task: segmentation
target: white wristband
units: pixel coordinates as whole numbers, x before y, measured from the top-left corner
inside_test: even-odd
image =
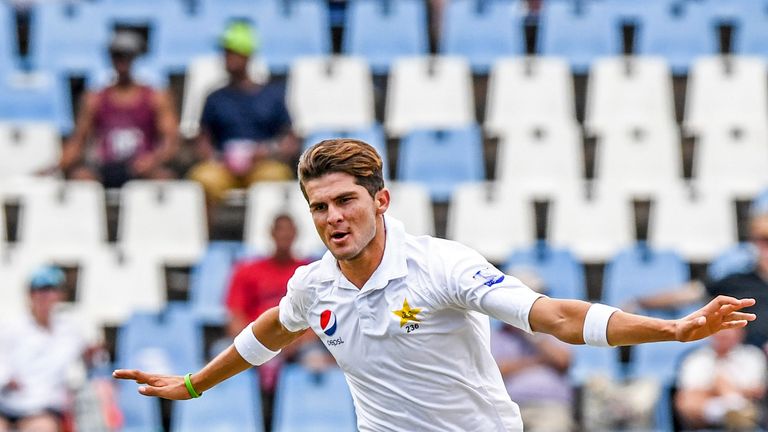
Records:
[[[610,346],[607,339],[607,328],[609,319],[613,313],[620,309],[602,304],[596,303],[591,305],[586,315],[583,330],[583,336],[585,344],[593,346],[606,347]]]
[[[234,340],[234,345],[238,353],[249,363],[255,366],[258,366],[268,361],[280,353],[280,350],[276,351],[271,351],[260,342],[255,336],[251,328],[251,324],[248,324]]]

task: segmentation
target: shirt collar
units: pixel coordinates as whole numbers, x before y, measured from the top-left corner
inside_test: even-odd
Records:
[[[405,230],[402,222],[385,214],[384,218],[385,232],[385,248],[383,257],[381,262],[364,286],[361,291],[369,291],[384,288],[392,280],[404,277],[408,272],[405,250]],[[319,277],[321,281],[326,282],[336,280],[336,286],[358,290],[343,275],[338,266],[338,262],[328,250],[321,259]]]

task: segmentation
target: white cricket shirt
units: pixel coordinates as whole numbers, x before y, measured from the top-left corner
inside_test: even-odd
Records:
[[[402,223],[385,216],[386,240],[382,262],[362,289],[358,289],[342,275],[334,258],[328,251],[321,260],[298,269],[289,282],[286,296],[280,301],[280,320],[288,330],[295,331],[311,327],[328,348],[344,372],[353,396],[359,431],[459,431],[464,432],[523,431],[518,407],[508,396],[498,368],[491,355],[489,321],[481,304],[483,297],[492,290],[512,290],[514,301],[509,307],[510,324],[529,332],[528,314],[533,303],[540,296],[515,279],[500,272],[476,252],[458,243],[426,236],[416,237],[405,233]]]

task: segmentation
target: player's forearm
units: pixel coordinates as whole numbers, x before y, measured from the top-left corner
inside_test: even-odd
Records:
[[[231,345],[218,355],[202,369],[198,372],[192,375],[191,380],[194,388],[200,393],[206,391],[221,382],[251,367],[236,350],[233,345]]]
[[[671,341],[675,340],[676,321],[665,320],[632,314],[620,311],[616,311],[611,316],[608,322],[607,335],[609,345],[616,346],[631,345],[650,342]]]

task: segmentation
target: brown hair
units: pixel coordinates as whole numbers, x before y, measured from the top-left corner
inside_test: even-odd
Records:
[[[372,146],[360,140],[343,138],[324,140],[314,145],[302,153],[298,166],[298,174],[300,186],[305,198],[308,198],[305,190],[304,183],[309,180],[315,179],[331,173],[344,173],[355,177],[357,184],[364,187],[373,198],[379,190],[384,188],[382,165],[382,159]]]

